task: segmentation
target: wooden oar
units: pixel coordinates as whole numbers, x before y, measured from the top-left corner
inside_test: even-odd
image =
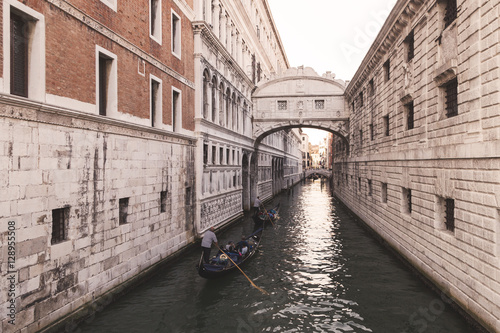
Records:
[[[263,289],[257,286],[243,271],[231,258],[229,254],[226,254],[228,258],[240,271],[247,279],[251,284],[254,287],[266,295],[269,295],[269,293]],[[216,247],[223,253],[227,253],[223,251],[222,250],[217,244]]]
[[[267,211],[264,205],[262,205],[263,208],[265,212],[267,218],[268,216],[269,220],[273,226],[274,228],[274,223],[272,221],[271,217]]]

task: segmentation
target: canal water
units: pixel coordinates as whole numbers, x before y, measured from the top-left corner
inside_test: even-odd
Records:
[[[433,292],[416,277],[338,204],[331,194],[328,185],[316,180],[299,185],[275,198],[267,207],[281,203],[280,218],[276,225],[265,228],[259,251],[243,270],[255,284],[270,294],[264,294],[252,286],[239,271],[217,280],[207,280],[198,276],[195,266],[201,256],[198,250],[184,254],[182,259],[166,267],[148,281],[100,311],[74,330],[80,332],[183,332],[325,332],[436,333],[444,332],[457,333],[475,332],[458,313],[449,306],[447,299]],[[250,217],[246,217],[227,230],[217,235],[221,244],[252,232],[253,224]]]

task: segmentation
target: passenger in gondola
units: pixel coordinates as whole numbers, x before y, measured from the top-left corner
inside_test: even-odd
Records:
[[[235,245],[233,241],[229,241],[225,247],[225,250],[228,252],[234,252],[235,250]]]
[[[240,256],[245,256],[248,251],[249,247],[248,241],[247,243],[245,236],[243,236],[242,235],[241,240],[236,246],[236,250],[242,255]]]

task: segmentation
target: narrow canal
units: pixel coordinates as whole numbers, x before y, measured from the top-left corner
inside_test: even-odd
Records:
[[[295,187],[291,192],[280,195],[272,202],[281,204],[280,219],[276,225],[265,229],[259,251],[244,268],[245,274],[270,294],[266,296],[253,287],[239,271],[218,280],[206,280],[198,276],[195,266],[200,256],[200,251],[193,251],[184,255],[182,259],[163,269],[150,280],[99,312],[77,328],[77,332],[247,332],[324,332],[437,333],[441,332],[462,333],[475,331],[441,297],[430,290],[397,259],[337,204],[327,185],[315,180]],[[252,232],[253,225],[250,218],[246,217],[223,233],[216,234],[221,244]]]

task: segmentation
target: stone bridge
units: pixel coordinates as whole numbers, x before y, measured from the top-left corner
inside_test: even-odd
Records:
[[[299,127],[306,128],[316,128],[334,133],[347,141],[349,129],[348,111],[344,109],[344,92],[346,85],[345,81],[335,79],[335,75],[328,72],[321,77],[310,67],[305,68],[300,67],[289,69],[281,76],[264,83],[259,84],[252,97],[254,105],[253,134],[256,148],[265,136],[280,130]]]
[[[314,174],[317,174],[318,176],[330,178],[332,177],[332,170],[324,169],[308,169],[304,171],[304,177],[306,178]]]

